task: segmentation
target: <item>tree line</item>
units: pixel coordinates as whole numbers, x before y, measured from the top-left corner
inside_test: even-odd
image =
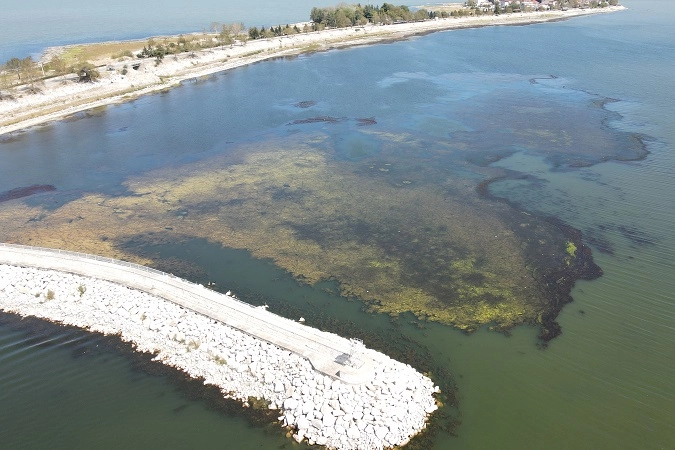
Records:
[[[22,85],[26,87],[28,92],[33,93],[39,93],[44,82],[47,78],[62,75],[69,73],[75,73],[78,77],[78,81],[83,82],[89,82],[94,81],[100,77],[99,73],[93,65],[88,62],[80,62],[69,67],[64,60],[57,56],[53,57],[49,62],[44,63],[35,60],[30,56],[22,59],[14,57],[5,62],[0,69],[0,100],[12,98],[8,91],[13,87]]]
[[[429,11],[425,9],[411,10],[408,6],[384,3],[380,6],[355,4],[349,5],[344,3],[334,7],[312,8],[310,15],[310,22],[302,24],[302,29],[296,25],[245,28],[242,22],[227,23],[211,22],[208,33],[205,29],[202,35],[181,35],[174,39],[165,38],[161,40],[149,39],[141,51],[134,55],[128,50],[111,56],[119,61],[128,58],[155,58],[155,64],[160,64],[166,56],[188,53],[195,57],[195,51],[216,47],[233,46],[236,42],[244,46],[249,39],[262,39],[318,31],[327,28],[340,28],[370,24],[388,24],[404,22],[419,21],[457,16],[467,16],[522,11],[525,7],[518,1],[513,1],[502,10],[499,0],[487,0],[491,3],[468,0],[463,7],[452,10]],[[6,92],[17,85],[24,85],[30,93],[40,92],[40,87],[45,79],[70,73],[76,73],[78,82],[91,82],[101,77],[96,68],[87,61],[76,61],[70,64],[57,55],[47,63],[36,62],[30,56],[23,59],[11,58],[0,67],[0,100],[12,97]],[[555,9],[582,7],[600,7],[617,5],[619,0],[557,0],[549,6]],[[126,66],[122,73],[126,74]]]
[[[365,25],[370,23],[375,24],[390,24],[400,22],[420,21],[427,20],[434,17],[425,9],[420,9],[412,12],[407,6],[403,5],[396,6],[388,3],[384,3],[380,6],[367,5],[363,6],[360,4],[352,5],[342,4],[336,7],[329,7],[321,8],[315,7],[311,10],[310,19],[312,23],[322,27],[335,28],[341,28],[353,26]]]

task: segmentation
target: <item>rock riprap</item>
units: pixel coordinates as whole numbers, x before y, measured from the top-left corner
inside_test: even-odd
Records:
[[[437,409],[433,395],[438,389],[431,380],[410,367],[371,349],[361,348],[359,352],[370,356],[377,362],[373,379],[363,384],[348,384],[313,369],[309,361],[302,357],[207,317],[150,294],[106,281],[57,271],[0,264],[0,310],[27,316],[33,316],[106,334],[117,334],[124,340],[133,343],[138,351],[156,353],[155,359],[219,387],[225,397],[247,402],[249,397],[261,399],[268,403],[270,409],[279,410],[279,420],[282,425],[292,428],[294,439],[337,449],[379,449],[403,445],[413,436],[424,429],[429,415]]]

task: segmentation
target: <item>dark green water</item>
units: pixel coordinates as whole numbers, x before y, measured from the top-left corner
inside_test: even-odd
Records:
[[[180,165],[225,151],[234,143],[253,143],[307,131],[284,124],[319,113],[336,117],[376,117],[379,127],[426,136],[427,142],[409,150],[414,158],[425,159],[424,147],[449,140],[507,157],[492,164],[528,176],[491,184],[491,192],[534,213],[557,216],[584,233],[605,276],[592,282],[579,282],[558,319],[564,332],[544,351],[537,349],[535,327],[517,327],[509,338],[482,330],[468,337],[445,326],[426,324],[421,329],[406,316],[398,321],[362,312],[362,303],[336,297],[332,284],[302,287],[267,262],[253,260],[244,252],[221,249],[202,240],[141,249],[164,257],[177,257],[196,266],[192,272],[195,281],[211,280],[253,302],[264,302],[293,318],[300,313],[320,327],[342,328],[346,335],[361,333],[386,352],[415,360],[457,386],[459,426],[455,437],[441,432],[433,439],[433,449],[529,448],[670,448],[675,440],[675,280],[675,248],[673,183],[675,136],[671,125],[675,72],[671,12],[666,1],[627,2],[628,12],[527,27],[489,28],[436,34],[404,42],[263,63],[129,104],[109,108],[91,117],[34,130],[0,146],[0,191],[36,183],[55,184],[58,194],[25,199],[26,204],[64,204],[88,192],[125,193],[124,179],[156,168]],[[0,326],[0,442],[11,448],[225,447],[250,448],[296,447],[273,427],[255,427],[248,418],[213,410],[208,400],[189,397],[184,387],[168,378],[139,372],[128,358],[114,351],[83,351],[99,341],[70,331],[35,334]],[[336,139],[335,148],[378,150],[358,127],[315,127]],[[643,161],[605,162],[572,169],[568,164],[594,163],[631,149],[627,135],[640,134],[650,153]],[[549,134],[522,133],[531,128],[566,132],[567,144],[555,149]],[[318,102],[313,112],[298,111],[290,105],[309,98]],[[186,119],[184,111],[194,111],[194,119]],[[336,154],[348,160],[358,154]]]
[[[124,350],[102,337],[92,337],[85,332],[68,329],[58,331],[29,324],[20,327],[14,322],[10,325],[3,321],[0,334],[0,354],[2,387],[0,418],[3,448],[197,448],[222,448],[232,441],[245,441],[248,448],[290,448],[288,441],[275,427],[266,431],[240,416],[240,406],[233,404],[224,406],[212,400],[197,382],[191,384],[170,379],[158,369],[142,359],[122,356]]]

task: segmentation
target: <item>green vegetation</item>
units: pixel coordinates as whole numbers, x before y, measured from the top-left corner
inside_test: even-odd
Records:
[[[427,143],[407,134],[363,129],[363,139],[377,139],[378,152],[372,155],[355,141],[345,149],[321,132],[311,132],[240,146],[222,155],[181,167],[169,167],[127,181],[127,194],[113,197],[92,194],[64,205],[40,222],[31,222],[24,238],[40,236],[40,227],[48,227],[50,235],[83,245],[74,249],[130,259],[113,246],[133,238],[147,246],[200,237],[227,247],[249,250],[255,258],[269,259],[303,283],[313,284],[325,280],[335,280],[343,296],[363,300],[369,310],[396,315],[410,312],[422,319],[445,323],[469,332],[486,325],[501,331],[522,323],[540,324],[549,340],[557,331],[551,324],[567,298],[564,290],[575,278],[585,260],[576,239],[565,234],[559,225],[520,212],[503,203],[482,197],[474,184],[476,166],[462,158],[452,158],[452,174],[447,171],[448,156],[462,143],[438,141],[432,152]],[[21,211],[0,211],[0,226],[15,222]],[[428,154],[426,160],[409,164],[409,154],[422,147]],[[349,160],[338,155],[349,154],[351,147],[357,148],[358,157]],[[159,224],[171,232],[153,234]],[[74,226],[71,217],[85,217]],[[196,343],[190,342],[187,349],[194,349]]]
[[[86,291],[86,286],[82,284],[80,284],[77,289],[80,296],[81,297],[83,296]]]
[[[33,60],[30,56],[23,59],[11,58],[5,63],[0,71],[0,100],[13,98],[12,90],[21,87],[26,93],[41,93],[46,79],[55,76],[63,75],[69,73],[76,73],[79,82],[91,82],[97,80],[101,75],[91,63],[80,59],[77,55],[82,52],[76,48],[71,48],[68,52],[52,58],[49,63],[44,64]],[[77,61],[69,66],[68,61]]]
[[[494,175],[486,165],[476,162],[495,156],[467,133],[429,144],[427,137],[392,130],[385,132],[363,126],[362,136],[338,144],[327,134],[309,132],[242,147],[200,163],[164,169],[128,180],[126,195],[108,197],[102,194],[86,195],[46,214],[43,221],[28,221],[22,214],[35,214],[33,208],[0,211],[0,228],[7,229],[21,217],[26,226],[20,233],[39,239],[42,226],[79,250],[124,257],[114,245],[136,235],[145,241],[201,237],[228,247],[246,249],[259,258],[269,258],[301,282],[313,284],[323,280],[335,280],[343,296],[363,299],[369,309],[394,315],[410,312],[421,318],[446,323],[470,332],[486,324],[502,331],[520,323],[549,323],[565,301],[553,291],[575,277],[569,275],[584,259],[584,249],[553,224],[521,213],[502,203],[480,196],[475,184]],[[242,25],[212,24],[212,34],[148,41],[139,57],[162,60],[165,55],[264,37],[302,32],[339,23],[361,23],[375,19],[384,24],[414,17],[408,8],[385,4],[381,7],[343,6],[313,10],[313,25],[300,29],[296,26],[251,29],[244,35]],[[551,131],[551,151],[557,154],[587,145],[570,145],[563,129]],[[54,61],[49,70],[60,71],[85,53],[75,48]],[[25,81],[29,61],[13,60],[4,73]],[[94,81],[99,74],[94,66],[81,62],[76,69],[80,81]],[[480,141],[490,140],[490,130],[503,128],[503,118],[487,118]],[[521,126],[517,136],[526,141],[531,134],[541,139],[542,130]],[[416,148],[426,156],[412,165],[409,158]],[[159,224],[171,233],[152,234]],[[458,156],[466,149],[473,149],[471,158]],[[315,121],[330,122],[333,118],[320,116]],[[82,297],[87,289],[81,284],[77,290]],[[73,224],[72,216],[88,219]],[[187,348],[196,349],[199,343],[189,342]],[[493,127],[489,120],[501,121]]]
[[[576,257],[577,255],[577,246],[571,241],[567,241],[565,248],[565,251],[567,255],[563,259],[566,266],[570,266]]]
[[[566,245],[566,251],[569,256],[573,258],[575,258],[576,257],[577,247],[573,242],[569,241],[568,241]]]
[[[24,59],[12,58],[5,63],[5,69],[9,72],[13,73],[18,77],[18,81],[22,81],[22,76],[24,82],[27,78],[31,78],[35,74],[36,70],[33,58],[29,56]]]
[[[0,80],[0,91],[4,89],[8,89],[16,85],[25,85],[30,93],[37,93],[41,92],[40,86],[44,70],[33,61],[31,56],[22,59],[16,58],[12,58],[4,64],[5,74]],[[10,75],[15,75],[16,79],[12,82]],[[0,92],[0,100],[4,96]]]
[[[156,65],[161,63],[166,56],[187,53],[194,57],[196,51],[221,46],[246,45],[249,39],[261,39],[286,36],[331,28],[338,28],[375,24],[379,25],[444,18],[531,11],[533,7],[517,1],[512,2],[502,10],[498,1],[489,0],[494,6],[484,3],[479,4],[474,0],[470,0],[464,4],[437,5],[434,10],[419,9],[411,10],[408,6],[385,3],[379,6],[343,3],[335,7],[313,8],[310,13],[310,23],[300,26],[287,24],[268,27],[252,27],[247,30],[242,22],[224,23],[212,22],[208,31],[204,31],[201,36],[193,35],[149,39],[140,51],[130,48],[134,43],[126,42],[68,46],[62,53],[43,63],[33,61],[30,56],[23,59],[12,57],[0,67],[0,101],[14,98],[13,91],[18,87],[25,87],[26,92],[39,93],[46,78],[75,73],[79,82],[93,82],[100,76],[91,61],[98,61],[107,55],[119,61],[135,58],[154,58]],[[618,0],[558,0],[549,5],[549,9],[584,8],[605,7],[619,5]],[[124,74],[128,73],[125,67]]]
[[[261,39],[274,37],[287,36],[298,34],[302,32],[306,33],[315,30],[314,28],[311,29],[305,24],[302,30],[296,25],[292,26],[288,25],[283,26],[279,25],[275,27],[274,26],[267,29],[264,26],[260,29],[253,27],[248,30],[248,37],[251,39]]]
[[[314,7],[310,14],[310,19],[313,23],[316,29],[320,29],[324,27],[331,28],[341,28],[361,25],[365,25],[369,23],[378,24],[389,24],[399,22],[422,21],[435,17],[423,8],[413,12],[406,5],[395,6],[388,3],[383,3],[382,6],[362,5],[350,5],[342,4],[336,7],[320,8]]]
[[[364,299],[372,310],[395,315],[409,311],[422,318],[447,323],[469,332],[488,323],[501,330],[525,322],[535,322],[546,315],[549,299],[541,294],[537,278],[525,268],[530,264],[512,225],[502,218],[510,209],[467,192],[459,199],[445,194],[463,187],[465,180],[447,179],[447,173],[434,176],[433,167],[406,167],[395,153],[380,153],[377,160],[366,157],[356,162],[337,162],[314,150],[329,143],[319,136],[300,141],[286,139],[239,150],[233,154],[177,170],[170,169],[128,183],[129,195],[104,200],[113,212],[111,217],[101,212],[99,198],[84,199],[69,205],[74,211],[59,210],[64,214],[76,213],[90,218],[87,229],[80,229],[77,234],[102,233],[113,238],[124,230],[124,238],[135,232],[141,236],[161,222],[179,235],[204,237],[229,247],[250,249],[255,257],[270,258],[301,281],[312,284],[329,278],[337,281],[344,296]],[[566,241],[547,237],[534,250],[548,254],[564,254]],[[409,137],[384,135],[383,142],[405,140]],[[562,265],[564,261],[551,259],[542,263]],[[138,197],[137,192],[153,193]],[[52,222],[53,232],[60,232]],[[538,228],[551,229],[543,223]]]
[[[155,58],[157,63],[161,63],[163,59],[166,55],[176,54],[184,52],[189,52],[199,48],[194,45],[194,41],[188,41],[182,36],[180,36],[176,42],[165,40],[159,43],[156,40],[152,38],[147,41],[147,45],[143,47],[142,51],[137,54],[137,58]]]
[[[88,63],[84,63],[86,64],[81,65],[77,72],[79,82],[94,82],[100,78],[100,74],[96,68],[92,65]]]

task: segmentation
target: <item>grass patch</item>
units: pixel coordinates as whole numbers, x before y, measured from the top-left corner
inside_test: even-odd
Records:
[[[126,49],[128,50],[123,50],[112,54],[110,58],[117,59],[121,59],[126,57],[133,58],[134,56],[132,52],[133,51]]]

